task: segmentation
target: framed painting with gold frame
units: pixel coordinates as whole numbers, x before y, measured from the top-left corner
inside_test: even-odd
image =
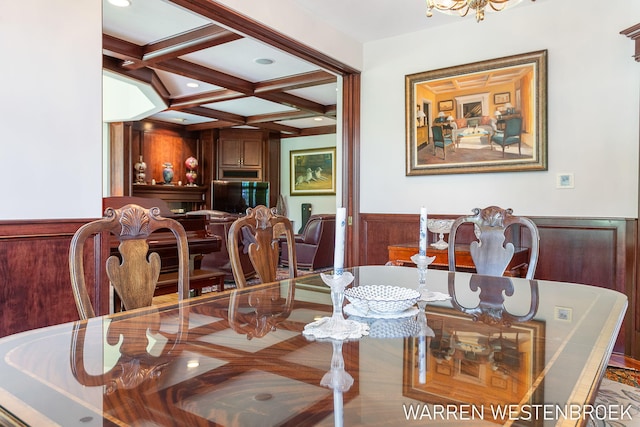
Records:
[[[412,74],[405,77],[406,125],[406,175],[528,171],[547,170],[547,125],[546,121],[547,87],[547,50],[533,52]],[[444,149],[434,146],[432,129],[434,125],[443,126],[446,134],[451,140]],[[416,105],[427,115],[424,119],[429,126],[429,138],[418,137]],[[450,110],[441,117],[443,104],[450,104]]]
[[[510,405],[527,405],[542,404],[544,397],[543,384],[536,381],[544,368],[545,322],[535,320],[513,324],[509,327],[491,326],[478,321],[452,308],[431,306],[427,310],[427,325],[434,331],[434,336],[426,340],[424,355],[425,359],[421,361],[419,337],[406,338],[404,344],[403,395],[424,403],[446,405],[467,405],[483,412],[483,419],[501,422],[506,420],[493,418],[494,408],[504,408]],[[420,366],[427,370],[420,375]],[[538,425],[534,419],[529,425]]]
[[[324,148],[305,150],[292,150],[290,153],[290,196],[307,195],[336,195],[336,147],[330,147]]]

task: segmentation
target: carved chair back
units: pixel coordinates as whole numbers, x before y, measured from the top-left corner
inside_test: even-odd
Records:
[[[514,255],[515,248],[512,242],[505,243],[506,236],[505,232],[512,225],[519,224],[526,227],[531,235],[531,247],[529,253],[529,260],[527,268],[526,279],[532,279],[537,265],[539,249],[539,234],[536,225],[529,218],[512,215],[512,209],[503,209],[494,205],[483,209],[475,208],[472,215],[460,217],[455,220],[450,231],[448,253],[449,271],[455,271],[455,248],[456,236],[459,226],[465,223],[473,223],[478,241],[471,242],[470,252],[478,274],[497,276],[502,276]]]
[[[274,209],[261,205],[254,208],[249,208],[246,215],[236,220],[230,227],[227,242],[228,251],[233,273],[237,288],[245,288],[247,284],[240,259],[240,252],[239,248],[241,244],[249,257],[259,279],[263,283],[276,282],[279,257],[279,239],[282,227],[276,226],[280,224],[284,227],[284,235],[287,241],[287,245],[289,264],[289,277],[294,278],[297,274],[297,263],[293,230],[290,220],[286,217],[276,214]],[[278,229],[278,236],[274,231],[274,226]]]
[[[151,305],[161,268],[160,256],[154,252],[148,254],[149,246],[147,240],[154,231],[162,229],[169,229],[176,238],[179,263],[178,272],[178,298],[183,299],[188,295],[189,277],[189,252],[185,230],[181,224],[173,219],[160,216],[158,208],[146,209],[136,204],[128,204],[119,209],[107,208],[103,218],[86,224],[79,228],[74,235],[70,245],[69,262],[71,282],[75,301],[81,319],[94,318],[96,314],[87,290],[84,269],[84,251],[85,243],[90,237],[107,232],[120,242],[118,249],[120,257],[113,255],[106,260],[106,272],[110,282],[121,300],[125,310],[129,310]]]

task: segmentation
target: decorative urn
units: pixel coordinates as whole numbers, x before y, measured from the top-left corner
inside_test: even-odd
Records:
[[[143,161],[143,157],[139,155],[139,162],[138,162],[134,165],[134,169],[136,172],[136,179],[135,184],[145,184],[145,180],[146,174],[145,174],[147,167],[146,163]]]
[[[187,186],[196,186],[195,182],[197,177],[197,173],[198,163],[197,159],[191,156],[192,157],[187,158],[185,162],[185,166],[187,169],[186,176]]]
[[[164,184],[167,185],[171,185],[174,175],[173,167],[171,163],[167,162],[163,164],[164,168],[163,169],[163,176]]]

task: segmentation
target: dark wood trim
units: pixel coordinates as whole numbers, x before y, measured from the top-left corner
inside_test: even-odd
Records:
[[[342,122],[343,130],[342,141],[343,145],[342,152],[342,179],[342,206],[346,207],[348,222],[346,242],[345,266],[362,265],[357,262],[360,258],[360,247],[358,243],[358,238],[361,234],[360,212],[359,208],[360,204],[360,125],[361,93],[361,76],[357,72],[343,77],[343,113]]]
[[[638,219],[616,218],[577,218],[555,217],[531,217],[538,227],[541,236],[539,261],[535,276],[538,279],[580,283],[612,289],[626,294],[629,299],[629,307],[616,347],[616,351],[624,351],[628,355],[638,358],[640,354],[640,307],[636,300],[637,296],[636,271]],[[361,214],[362,225],[359,244],[360,252],[359,265],[385,264],[388,260],[388,245],[418,241],[419,214]],[[434,217],[455,218],[461,215],[434,215]],[[520,238],[525,247],[528,238],[524,233]]]
[[[635,52],[633,56],[636,62],[640,62],[640,24],[637,24],[624,30],[619,33],[626,36],[635,41]]]
[[[211,19],[226,27],[234,29],[247,36],[261,41],[329,71],[340,75],[359,74],[358,70],[351,67],[289,37],[274,31],[265,25],[218,3],[205,0],[169,0],[173,3],[193,11]]]

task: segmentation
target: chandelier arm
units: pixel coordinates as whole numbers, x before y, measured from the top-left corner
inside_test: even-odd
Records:
[[[493,10],[498,12],[503,10],[507,5],[509,0],[490,0],[489,4]],[[501,6],[496,6],[496,4],[500,5]]]

